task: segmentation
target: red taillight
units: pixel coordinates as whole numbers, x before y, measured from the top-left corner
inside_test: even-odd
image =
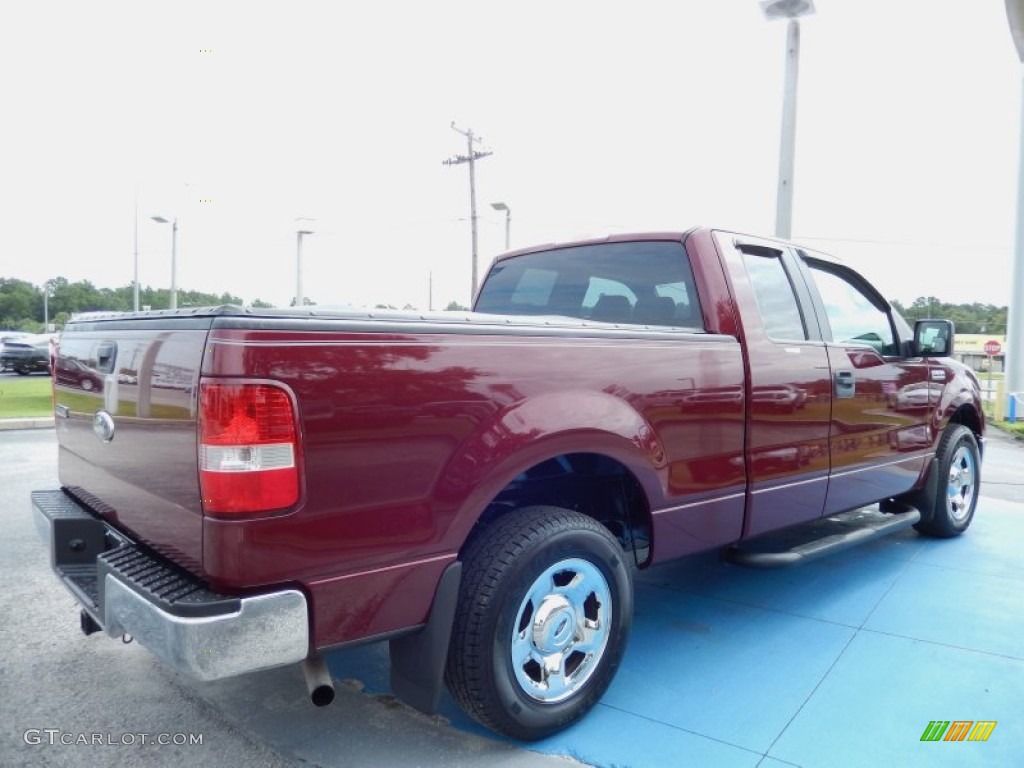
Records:
[[[299,488],[297,460],[299,449],[295,416],[291,399],[285,389],[269,384],[202,382],[200,392],[200,430],[199,453],[200,482],[204,512],[215,514],[241,514],[286,508],[298,502]]]

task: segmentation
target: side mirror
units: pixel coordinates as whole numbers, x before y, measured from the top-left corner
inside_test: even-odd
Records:
[[[954,348],[954,326],[951,320],[919,320],[915,322],[914,333],[914,347],[918,356],[937,357],[950,356]]]

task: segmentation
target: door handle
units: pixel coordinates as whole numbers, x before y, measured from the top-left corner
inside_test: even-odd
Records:
[[[851,398],[855,396],[855,379],[854,372],[849,370],[840,370],[835,372],[834,377],[834,396],[837,398]]]

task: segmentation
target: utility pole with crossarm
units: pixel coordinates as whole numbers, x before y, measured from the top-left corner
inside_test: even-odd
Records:
[[[491,151],[474,150],[474,144],[483,141],[478,137],[474,136],[472,129],[462,130],[457,127],[454,121],[450,124],[452,129],[466,137],[467,141],[467,155],[456,155],[442,162],[447,165],[469,164],[472,247],[471,289],[470,298],[471,305],[475,297],[478,281],[478,259],[476,203],[475,196],[475,161],[493,154]]]

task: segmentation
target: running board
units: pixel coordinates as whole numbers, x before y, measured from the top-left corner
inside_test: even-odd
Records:
[[[901,512],[881,513],[876,506],[858,509],[805,523],[761,536],[744,543],[739,547],[727,547],[722,554],[726,560],[735,564],[762,569],[783,567],[807,562],[909,528],[921,519],[920,511],[908,505],[900,505]]]

